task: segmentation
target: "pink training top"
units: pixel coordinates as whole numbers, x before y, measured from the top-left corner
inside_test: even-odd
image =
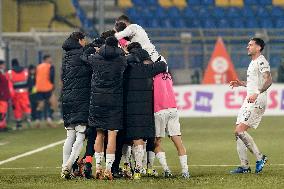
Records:
[[[170,108],[175,108],[177,107],[175,99],[175,95],[173,89],[173,83],[171,75],[168,73],[160,73],[154,77],[154,111],[155,113],[161,110],[167,109]]]

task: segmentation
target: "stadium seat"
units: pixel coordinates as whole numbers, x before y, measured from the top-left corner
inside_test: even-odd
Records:
[[[213,0],[204,0],[200,2],[202,3],[200,4],[205,5],[211,5],[211,6],[215,5],[215,1]]]
[[[278,20],[277,18],[276,25],[275,23],[276,28],[284,28],[284,18],[279,18]]]
[[[247,5],[257,5],[257,3],[258,5],[257,0],[244,0],[244,4]]]
[[[246,28],[259,28],[259,26],[257,20],[250,18],[252,19],[246,19],[246,26],[245,24]]]
[[[229,18],[233,18],[240,17],[241,16],[240,11],[241,10],[235,7],[231,7],[227,9],[227,15]]]
[[[230,24],[227,19],[221,19],[219,20],[218,20],[217,24],[218,28],[230,28]]]
[[[283,17],[284,15],[284,11],[283,7],[273,6],[271,12],[271,16],[274,17]]]
[[[187,18],[195,18],[197,14],[194,9],[189,6],[183,10],[183,16]]]
[[[118,0],[118,6],[121,8],[129,8],[133,6],[132,1],[130,0]]]
[[[189,19],[191,20],[187,20],[186,23],[187,27],[192,28],[201,28],[201,24],[199,20],[195,19]]]
[[[243,7],[244,5],[244,4],[243,0],[230,0],[230,6],[237,7]]]
[[[159,7],[156,8],[155,14],[157,17],[158,18],[163,19],[167,17],[166,10],[163,8],[159,6]]]
[[[132,3],[136,6],[142,6],[146,3],[144,1],[138,0],[132,0]]]
[[[225,8],[217,7],[212,10],[214,12],[212,12],[214,17],[219,18],[224,18],[226,16],[225,12]]]
[[[211,10],[211,9],[207,7],[203,6],[205,7],[201,6],[199,9],[199,13],[198,11],[199,15],[199,17],[202,18],[208,18],[212,16],[211,13],[212,15]]]
[[[271,0],[259,0],[259,4],[262,5],[271,5],[272,4]]]
[[[172,0],[174,6],[178,7],[178,8],[182,9],[186,7],[187,7],[187,3],[186,0]]]
[[[259,22],[260,27],[263,28],[273,28],[274,26],[273,21],[269,18],[264,18],[266,19],[261,19]]]
[[[203,23],[203,27],[206,28],[216,28],[216,24],[214,19],[213,19],[208,18],[204,19]]]
[[[259,6],[255,9],[256,11],[255,12],[257,17],[263,18],[267,19],[266,18],[270,16],[269,11],[270,10],[264,7]]]
[[[200,5],[200,3],[201,5],[200,0],[187,0],[188,7],[189,6],[194,6],[192,5],[196,6],[194,5]]]
[[[169,8],[168,8],[166,12],[168,13],[166,14],[172,18],[180,18],[181,16],[180,10],[176,7],[171,7]]]
[[[215,5],[217,6],[224,7],[228,7],[230,4],[230,0],[215,0]]]
[[[2,1],[2,8],[3,14],[2,12],[3,28],[2,26],[3,32],[17,32],[18,25],[17,14],[18,14],[17,12],[18,6],[17,1]]]
[[[231,20],[231,26],[234,28],[244,28],[245,27],[244,22],[244,20],[239,18],[235,18]]]
[[[173,2],[170,0],[159,0],[160,7],[161,6],[165,8],[168,8],[173,6]]]
[[[272,4],[275,6],[284,6],[284,0],[272,0]]]
[[[255,16],[253,9],[249,6],[244,6],[246,7],[241,8],[241,15],[245,16],[244,17],[249,19],[250,18]]]

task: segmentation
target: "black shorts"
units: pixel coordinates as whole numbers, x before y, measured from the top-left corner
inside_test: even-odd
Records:
[[[49,100],[52,94],[52,91],[48,91],[50,92],[37,92],[37,100],[41,101],[45,100]]]

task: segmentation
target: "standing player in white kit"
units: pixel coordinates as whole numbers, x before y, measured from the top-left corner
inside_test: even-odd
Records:
[[[260,152],[252,137],[248,134],[247,130],[250,128],[257,128],[265,111],[267,103],[267,89],[272,85],[272,79],[270,71],[270,66],[268,62],[265,58],[261,53],[264,48],[265,44],[263,40],[259,38],[252,38],[249,42],[247,47],[248,55],[252,58],[247,71],[247,81],[243,81],[235,80],[230,82],[230,85],[232,88],[242,86],[247,87],[247,95],[243,104],[239,111],[237,120],[236,124],[235,133],[237,145],[237,151],[241,162],[241,166],[230,172],[233,173],[247,173],[251,172],[246,151],[248,150],[255,155],[257,160],[256,163],[255,173],[261,172],[264,166],[267,161],[267,157]]]

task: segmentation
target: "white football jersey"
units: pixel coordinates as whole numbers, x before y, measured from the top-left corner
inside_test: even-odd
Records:
[[[251,61],[248,68],[247,73],[247,95],[250,95],[255,93],[260,89],[262,88],[264,83],[264,79],[262,73],[269,71],[270,73],[270,66],[268,62],[263,55],[261,55],[256,59]],[[262,93],[265,93],[266,95],[266,91]]]
[[[140,43],[143,49],[147,51],[150,56],[152,61],[155,62],[160,56],[155,47],[151,42],[145,30],[140,26],[136,24],[130,24],[122,31],[115,34],[115,37],[119,40],[125,37],[130,37],[131,42],[136,42]],[[162,57],[161,57],[164,62],[166,60]]]

